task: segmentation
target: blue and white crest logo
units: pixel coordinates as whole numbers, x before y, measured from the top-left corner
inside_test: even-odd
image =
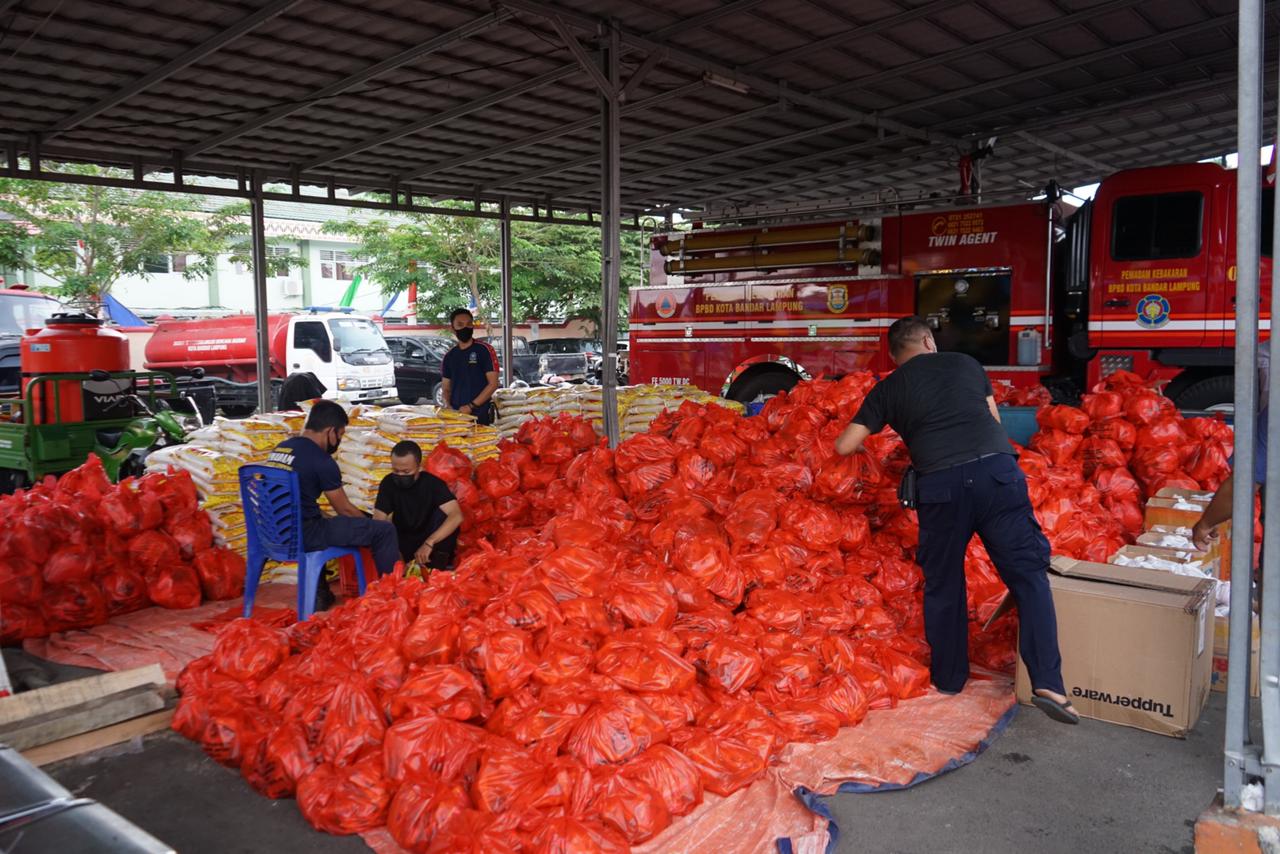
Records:
[[[831,312],[838,313],[842,312],[848,307],[848,290],[847,286],[839,285],[829,287],[827,297],[828,307]]]
[[[1170,304],[1164,296],[1157,294],[1149,294],[1141,299],[1138,303],[1136,311],[1136,322],[1145,329],[1157,329],[1166,325],[1170,318]]]
[[[658,298],[655,308],[658,316],[664,319],[671,318],[676,312],[676,303],[670,294],[664,293]]]

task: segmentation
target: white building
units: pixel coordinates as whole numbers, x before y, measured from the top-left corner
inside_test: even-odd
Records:
[[[355,277],[355,265],[350,254],[355,242],[343,235],[325,234],[321,228],[327,220],[366,222],[378,218],[395,220],[386,213],[306,204],[267,201],[265,227],[271,253],[300,255],[308,261],[306,266],[292,268],[287,275],[268,277],[268,298],[270,310],[294,310],[312,306],[337,306]],[[229,256],[220,256],[215,274],[191,281],[182,274],[187,256],[177,255],[158,258],[146,275],[129,276],[116,281],[111,295],[144,319],[164,314],[251,312],[253,308],[253,275],[246,265],[232,262]],[[382,294],[378,284],[365,278],[360,284],[352,307],[363,313],[381,313],[390,299]],[[33,271],[10,271],[9,281],[20,280],[37,287],[56,287],[55,281]],[[406,296],[400,294],[387,314],[400,317],[407,310]],[[205,206],[211,210],[227,202],[215,198]]]

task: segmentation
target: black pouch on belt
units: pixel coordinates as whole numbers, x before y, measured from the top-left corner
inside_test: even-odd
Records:
[[[917,509],[917,471],[912,467],[908,466],[903,473],[898,490],[898,499],[902,507],[906,509]]]

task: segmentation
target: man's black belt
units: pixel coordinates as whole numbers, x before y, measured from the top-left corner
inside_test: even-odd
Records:
[[[992,457],[1004,455],[1009,455],[1008,452],[992,452],[954,463],[935,469],[920,473],[922,474],[931,474],[943,471],[959,466],[965,465]]]

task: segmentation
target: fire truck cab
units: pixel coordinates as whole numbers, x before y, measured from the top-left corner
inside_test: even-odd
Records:
[[[841,375],[855,370],[890,371],[886,330],[899,317],[917,313],[931,324],[940,349],[969,353],[986,367],[993,380],[1019,387],[1043,383],[1070,396],[1120,368],[1168,383],[1167,392],[1184,409],[1230,405],[1234,336],[1235,172],[1210,163],[1122,171],[1102,182],[1093,200],[1076,209],[1059,200],[1053,186],[1037,199],[988,204],[943,204],[929,198],[856,213],[838,221],[812,222],[753,220],[753,224],[675,232],[653,238],[650,284],[630,291],[631,381],[694,385],[744,402],[785,389],[804,378]],[[1270,275],[1271,189],[1264,198],[1262,275]],[[1269,331],[1269,300],[1264,299],[1262,328]]]

